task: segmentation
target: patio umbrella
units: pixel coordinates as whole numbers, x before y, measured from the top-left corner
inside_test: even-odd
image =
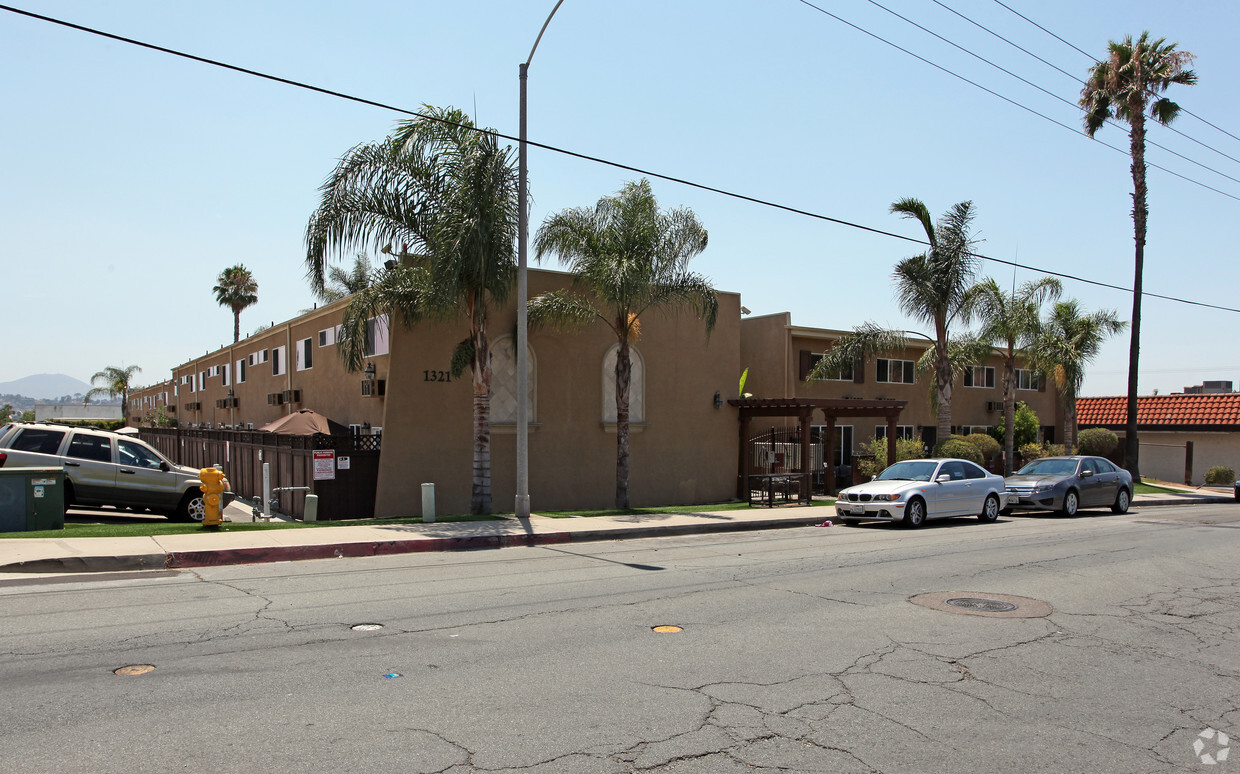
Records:
[[[346,427],[310,409],[301,409],[257,429],[261,432],[268,432],[282,434],[308,435],[318,433],[333,435],[348,435],[351,431]]]

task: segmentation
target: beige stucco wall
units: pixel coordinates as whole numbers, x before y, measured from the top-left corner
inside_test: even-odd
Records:
[[[1175,483],[1183,483],[1185,476],[1185,443],[1191,441],[1194,446],[1190,484],[1199,486],[1204,484],[1205,473],[1210,467],[1221,465],[1240,472],[1240,433],[1219,431],[1211,432],[1171,432],[1140,429],[1140,471],[1142,476]],[[1125,435],[1122,430],[1117,433],[1122,449]]]
[[[739,295],[721,292],[718,324],[708,340],[702,323],[687,312],[669,317],[653,311],[642,317],[641,339],[634,344],[644,363],[646,422],[631,434],[630,496],[633,507],[725,501],[733,495],[738,439],[736,410],[726,404],[716,410],[712,398],[717,390],[725,400],[735,395],[739,373]],[[449,382],[427,380],[426,371],[448,371],[451,351],[467,334],[464,319],[453,323],[423,324],[394,332],[376,510],[378,516],[415,516],[421,513],[421,483],[435,483],[439,513],[469,512],[472,468],[472,388],[468,373]],[[616,434],[602,422],[604,356],[615,339],[609,328],[599,323],[573,335],[535,329],[529,339],[536,367],[533,390],[535,403],[529,442],[531,509],[540,510],[611,507],[615,497]],[[498,425],[492,428],[492,503],[496,512],[512,512],[515,493],[515,427]],[[569,285],[566,274],[532,270],[528,276],[531,295]],[[515,330],[515,303],[493,313],[488,327],[492,340]]]

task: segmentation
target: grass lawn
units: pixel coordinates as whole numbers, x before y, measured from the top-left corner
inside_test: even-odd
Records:
[[[1183,490],[1160,486],[1143,482],[1134,484],[1134,494],[1161,494],[1165,493],[1182,494]]]
[[[103,522],[83,521],[87,516],[74,516],[72,521],[67,521],[63,530],[53,530],[0,533],[0,539],[124,537],[144,537],[179,534],[194,534],[208,532],[200,524],[168,521],[156,518],[145,520],[141,517],[115,517],[101,516]],[[423,524],[420,518],[365,519],[310,522],[226,522],[218,532],[233,532],[290,529],[310,529],[346,526],[374,526]],[[668,513],[692,513],[751,509],[747,503],[724,503],[696,506],[675,506],[656,508],[585,510],[536,513],[539,516],[554,518],[573,518]],[[480,516],[464,514],[460,515],[438,515],[436,522],[443,523],[498,520],[504,518],[503,514]],[[832,505],[833,500],[814,500],[813,506]],[[792,510],[799,506],[787,506]]]

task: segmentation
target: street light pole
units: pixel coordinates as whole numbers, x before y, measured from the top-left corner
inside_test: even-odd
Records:
[[[563,0],[558,0],[538,34],[527,60],[519,65],[520,97],[519,122],[519,160],[518,199],[519,221],[518,231],[517,330],[517,432],[516,450],[517,474],[514,514],[518,518],[528,518],[531,514],[529,487],[528,426],[529,385],[528,380],[528,294],[527,271],[528,218],[527,169],[527,73],[539,41]]]

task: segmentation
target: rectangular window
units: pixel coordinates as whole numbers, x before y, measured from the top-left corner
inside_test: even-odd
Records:
[[[324,347],[334,345],[336,340],[336,330],[334,327],[318,331],[318,347]]]
[[[915,429],[913,425],[896,425],[896,436],[898,440],[906,440],[915,438]],[[887,438],[887,424],[875,426],[875,439]]]
[[[386,314],[367,320],[366,326],[364,348],[364,357],[370,357],[388,354],[388,318]]]
[[[247,361],[244,357],[236,362],[237,376],[237,385],[246,382],[246,373]]]
[[[272,375],[281,375],[285,373],[286,367],[285,346],[271,348]]]
[[[298,341],[296,348],[296,355],[297,359],[296,366],[296,370],[301,371],[313,368],[313,350],[311,337]]]
[[[961,426],[952,426],[951,430],[952,434],[966,436],[972,434],[985,434],[989,432],[991,426],[984,426],[965,425]]]
[[[199,390],[206,390],[206,371],[199,372],[198,387]]]
[[[221,369],[222,377],[222,386],[230,386],[230,364],[224,364],[224,365],[217,367]]]
[[[854,381],[853,363],[850,363],[828,373],[820,380],[845,381],[850,382]],[[816,368],[824,356],[821,354],[813,354],[811,357],[810,369]]]
[[[252,366],[268,362],[269,358],[269,351],[265,349],[252,353],[249,357],[249,365]]]
[[[1037,372],[1031,369],[1016,369],[1016,388],[1020,390],[1029,390],[1036,391],[1040,389],[1039,376]]]
[[[966,369],[964,373],[964,386],[968,387],[991,388],[995,387],[995,368],[991,366],[973,366]]]
[[[911,384],[915,382],[915,365],[914,361],[878,358],[877,363],[877,372],[876,381],[884,383],[898,383]]]

